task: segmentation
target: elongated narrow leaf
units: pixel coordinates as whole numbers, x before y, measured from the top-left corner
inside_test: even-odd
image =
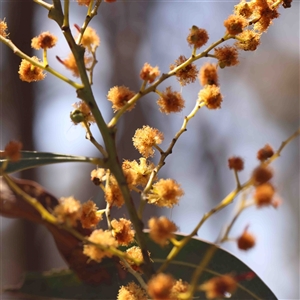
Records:
[[[96,164],[100,166],[103,164],[102,160],[97,158],[93,158],[82,156],[78,156],[68,155],[53,153],[42,152],[32,151],[21,151],[21,158],[18,162],[13,162],[9,161],[4,171],[8,174],[21,171],[27,169],[34,168],[40,166],[59,163],[72,162],[82,162]],[[0,168],[8,161],[5,159],[0,159]]]
[[[21,288],[14,291],[10,290],[11,293],[17,292],[19,296],[31,295],[41,300],[48,299],[86,299],[84,300],[96,299],[115,300],[120,286],[124,285],[133,280],[131,273],[121,278],[120,273],[115,262],[107,259],[101,263],[111,275],[111,284],[100,284],[92,286],[81,282],[73,272],[69,271],[55,272],[46,274],[32,273],[28,273]],[[227,295],[230,299],[243,300],[267,299],[272,300],[277,298],[258,276],[248,267],[237,258],[226,251],[218,248],[212,259],[205,269],[199,280],[199,284],[213,277],[225,274],[232,274],[236,278],[238,285],[237,290],[231,295]],[[172,274],[176,279],[180,278],[185,281],[190,282],[192,275],[196,268],[202,260],[206,252],[212,245],[208,243],[197,239],[192,239],[188,244],[170,264],[165,273]],[[151,258],[154,263],[154,267],[156,271],[163,262],[172,247],[170,246],[163,248],[153,243],[147,234],[148,249],[151,254]],[[201,292],[197,292],[194,299],[206,299],[205,294]],[[247,274],[251,274],[250,279],[246,280]],[[180,239],[183,236],[176,236]]]

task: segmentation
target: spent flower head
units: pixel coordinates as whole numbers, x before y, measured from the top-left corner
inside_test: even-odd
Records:
[[[237,244],[239,249],[246,251],[254,247],[256,242],[256,239],[254,235],[248,232],[247,228],[246,228],[243,233],[237,240]]]
[[[31,47],[37,50],[42,49],[49,49],[55,46],[57,41],[57,37],[52,34],[49,31],[41,33],[39,36],[33,38],[31,42]]]
[[[14,162],[19,161],[21,157],[21,150],[23,146],[21,142],[17,141],[10,141],[5,147],[3,152],[2,152],[0,157],[5,157],[9,159]]]
[[[89,6],[89,5],[92,0],[76,0],[79,5],[81,6],[86,5],[84,6]]]
[[[236,47],[242,50],[247,51],[252,51],[256,50],[260,43],[260,40],[261,34],[256,32],[252,30],[244,30],[242,33],[237,36],[237,41],[235,44]]]
[[[199,77],[200,83],[202,86],[209,85],[214,85],[218,86],[219,85],[218,81],[217,64],[207,63],[200,68]]]
[[[97,209],[98,209],[96,205],[92,200],[88,200],[85,204],[84,202],[81,207],[80,220],[81,223],[83,228],[90,228],[94,227],[101,221],[102,217],[102,215],[101,214],[97,214]]]
[[[231,15],[224,21],[224,25],[227,30],[227,33],[231,35],[236,35],[242,32],[247,25],[248,25],[248,21],[242,16],[238,15]]]
[[[236,65],[239,63],[238,58],[238,51],[236,47],[230,46],[226,45],[228,46],[226,46],[215,48],[214,52],[216,52],[214,54],[218,60],[218,61],[220,68],[222,68]]]
[[[273,148],[268,144],[267,144],[257,152],[257,159],[261,161],[264,161],[273,156],[274,152]]]
[[[184,86],[195,81],[196,80],[198,71],[196,65],[195,65],[191,63],[186,66],[178,70],[175,74],[175,75],[181,86]],[[170,66],[170,70],[173,70],[188,60],[187,59],[185,56],[181,55],[175,62],[175,64],[171,64]]]
[[[274,198],[275,190],[274,186],[270,183],[267,182],[256,187],[254,195],[254,200],[257,207],[267,206],[275,204],[274,203]]]
[[[222,298],[228,293],[232,294],[235,290],[237,286],[237,284],[235,280],[232,276],[228,275],[223,275],[221,276],[212,278],[200,286],[200,289],[206,293],[206,298],[209,299]]]
[[[259,166],[253,170],[252,177],[253,180],[255,185],[259,185],[265,183],[270,180],[273,176],[273,171],[270,167],[264,166]]]
[[[197,49],[201,47],[206,44],[209,38],[207,31],[204,29],[198,28],[197,26],[193,25],[187,38],[187,41],[189,45],[194,47]]]
[[[158,105],[161,112],[167,114],[172,113],[176,113],[182,111],[182,110],[185,106],[184,107],[185,102],[183,98],[182,97],[181,93],[172,91],[172,87],[167,87],[165,91],[162,93],[160,93],[160,97],[157,102]]]
[[[111,206],[115,206],[119,208],[124,204],[124,199],[121,191],[115,179],[111,176],[110,177],[109,185],[105,187],[105,199],[107,203]]]
[[[198,97],[198,101],[204,102],[208,109],[217,109],[221,108],[221,104],[223,100],[222,94],[220,93],[220,89],[218,86],[214,85],[207,85],[199,92]]]
[[[249,18],[252,15],[253,11],[252,7],[249,4],[246,0],[241,0],[240,3],[234,6],[234,13],[239,16],[241,16],[245,18]]]
[[[234,169],[236,171],[242,171],[244,168],[244,162],[242,158],[238,157],[230,157],[228,160],[228,165],[229,169]]]
[[[135,233],[133,229],[132,231],[132,225],[131,221],[123,218],[120,218],[118,222],[116,219],[112,220],[111,224],[113,231],[112,229],[112,233],[115,238],[119,244],[119,245],[123,246],[127,246],[134,241],[134,235]]]

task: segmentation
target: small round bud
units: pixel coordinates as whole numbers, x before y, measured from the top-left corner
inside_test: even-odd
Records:
[[[268,144],[266,145],[258,151],[257,156],[258,160],[263,161],[264,161],[269,158],[273,156],[274,152],[273,148]]]
[[[236,171],[242,171],[244,168],[244,160],[243,162],[242,158],[238,157],[232,157],[228,159],[228,165],[229,169],[234,169]]]
[[[252,174],[252,178],[255,184],[258,185],[265,183],[270,180],[273,176],[273,171],[268,167],[262,166],[258,166],[260,167],[255,168]]]
[[[257,186],[255,191],[254,198],[257,207],[267,206],[269,205],[273,205],[273,197],[275,193],[275,190],[272,184],[268,183],[264,183],[264,184]]]
[[[237,240],[237,244],[239,249],[244,250],[248,250],[254,247],[255,245],[256,240],[254,235],[250,234],[247,230],[246,228],[243,233]]]
[[[80,110],[76,109],[71,112],[70,113],[70,117],[72,122],[76,125],[84,121],[85,119],[85,118],[83,114]]]

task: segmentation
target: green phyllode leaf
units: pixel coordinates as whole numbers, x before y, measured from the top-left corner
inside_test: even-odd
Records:
[[[45,274],[33,273],[28,273],[25,277],[22,287],[18,290],[10,291],[10,296],[18,292],[18,296],[23,295],[30,295],[41,300],[46,299],[86,299],[84,300],[96,299],[115,300],[120,286],[134,280],[131,274],[127,273],[123,279],[115,261],[106,259],[101,263],[111,275],[111,284],[104,284],[93,286],[82,283],[73,272],[67,270]],[[200,278],[199,284],[213,277],[225,274],[231,274],[236,277],[239,286],[233,295],[226,295],[230,299],[246,300],[259,299],[278,299],[264,283],[253,271],[237,258],[226,251],[218,248],[213,258],[204,271]],[[194,271],[197,266],[201,261],[205,253],[210,246],[212,245],[196,238],[191,240],[175,259],[169,266],[166,272],[171,274],[178,279],[180,278],[189,282]],[[162,248],[151,241],[147,233],[147,241],[155,269],[159,267],[170,250],[172,246]],[[204,293],[200,292],[195,294],[195,299],[205,299]],[[250,281],[245,279],[245,274],[252,274]],[[183,237],[178,235],[178,239]]]
[[[7,175],[14,172],[18,172],[27,169],[34,168],[40,166],[59,163],[70,162],[82,162],[95,164],[100,166],[103,165],[103,160],[98,158],[94,158],[82,156],[78,156],[68,155],[53,153],[42,152],[32,151],[21,151],[21,158],[18,162],[7,161],[7,159],[0,159],[0,169],[2,169],[6,162],[7,162],[7,166],[3,170]]]

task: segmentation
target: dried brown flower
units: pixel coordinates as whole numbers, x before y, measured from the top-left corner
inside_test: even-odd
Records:
[[[244,160],[243,162],[242,158],[238,157],[232,157],[228,159],[228,165],[229,169],[234,169],[236,171],[242,171],[244,168]]]
[[[161,112],[166,114],[180,112],[185,106],[184,107],[185,102],[181,95],[181,93],[177,92],[173,92],[171,87],[167,87],[165,91],[162,93],[160,98],[158,99],[157,104],[159,105],[160,109]]]
[[[90,228],[96,226],[101,220],[103,215],[97,214],[97,209],[98,209],[96,205],[92,200],[88,200],[85,204],[84,202],[81,207],[80,220],[81,223],[83,228]]]
[[[264,166],[260,166],[254,169],[252,174],[252,178],[255,184],[258,185],[265,183],[270,180],[273,176],[273,170],[268,167]]]
[[[207,31],[205,29],[201,29],[194,25],[190,30],[190,32],[187,38],[187,41],[189,45],[194,47],[197,49],[201,47],[206,44],[209,38]]]
[[[84,5],[87,6],[90,4],[91,0],[76,0],[79,5],[82,6]]]
[[[112,233],[115,238],[119,244],[119,245],[126,246],[133,242],[135,232],[132,229],[132,225],[131,221],[123,218],[120,218],[118,222],[116,219],[112,220],[111,225],[113,229]]]
[[[31,42],[31,47],[37,50],[42,49],[47,49],[51,48],[55,46],[57,41],[57,37],[52,34],[48,31],[49,32],[44,32],[42,33],[38,36],[33,38]]]
[[[199,79],[202,86],[209,85],[214,85],[218,86],[219,85],[218,80],[217,66],[216,64],[206,63],[201,68],[199,74]]]
[[[184,86],[195,81],[196,80],[198,71],[196,65],[195,65],[191,63],[179,70],[175,73],[175,75],[181,86]],[[175,64],[171,64],[170,66],[170,70],[172,70],[176,68],[185,62],[187,59],[185,56],[181,55],[175,62]]]
[[[112,176],[110,176],[110,182],[109,186],[106,186],[105,189],[105,199],[107,203],[111,206],[116,206],[120,208],[124,203],[124,199],[121,191],[115,179],[114,180]]]
[[[199,92],[198,97],[198,101],[203,101],[209,110],[210,109],[216,109],[221,108],[221,104],[223,100],[223,98],[220,92],[220,88],[218,86],[214,85],[207,85]]]
[[[206,297],[209,299],[219,298],[223,298],[227,292],[231,294],[235,291],[237,284],[235,280],[232,276],[228,275],[223,275],[221,276],[212,278],[200,286],[201,290],[205,291],[206,293]]]
[[[255,193],[254,195],[254,199],[257,206],[258,207],[273,205],[273,197],[275,193],[275,190],[272,184],[268,183],[264,183],[256,187]]]
[[[106,170],[102,168],[99,168],[92,170],[91,175],[91,180],[95,185],[99,186],[102,181],[104,181],[104,177],[106,174]]]
[[[265,146],[258,151],[257,156],[258,160],[263,161],[264,161],[269,158],[273,156],[274,152],[273,148],[268,144],[265,145]]]
[[[224,47],[215,48],[215,50],[214,50],[216,58],[218,59],[220,68],[222,68],[236,65],[239,63],[238,58],[238,51],[235,47],[229,46],[222,46]]]
[[[5,157],[10,159],[11,161],[15,162],[20,160],[21,156],[21,150],[23,146],[21,142],[15,141],[11,141],[5,146],[4,151],[1,155],[1,157]]]
[[[291,6],[292,0],[283,0],[282,6],[285,8],[290,8]]]
[[[256,50],[256,49],[260,43],[260,40],[261,34],[251,30],[244,30],[242,33],[237,36],[238,41],[235,44],[236,47],[245,51],[252,51]]]
[[[238,15],[231,15],[224,21],[224,25],[227,30],[227,33],[231,35],[236,35],[242,32],[244,28],[248,25],[248,21],[242,16]]]
[[[239,249],[247,251],[248,250],[254,247],[256,242],[256,239],[254,235],[249,233],[246,228],[243,233],[237,240],[237,244]]]
[[[235,14],[243,17],[248,18],[252,15],[253,11],[253,10],[249,5],[249,3],[244,0],[241,0],[239,4],[235,5],[234,8]]]

